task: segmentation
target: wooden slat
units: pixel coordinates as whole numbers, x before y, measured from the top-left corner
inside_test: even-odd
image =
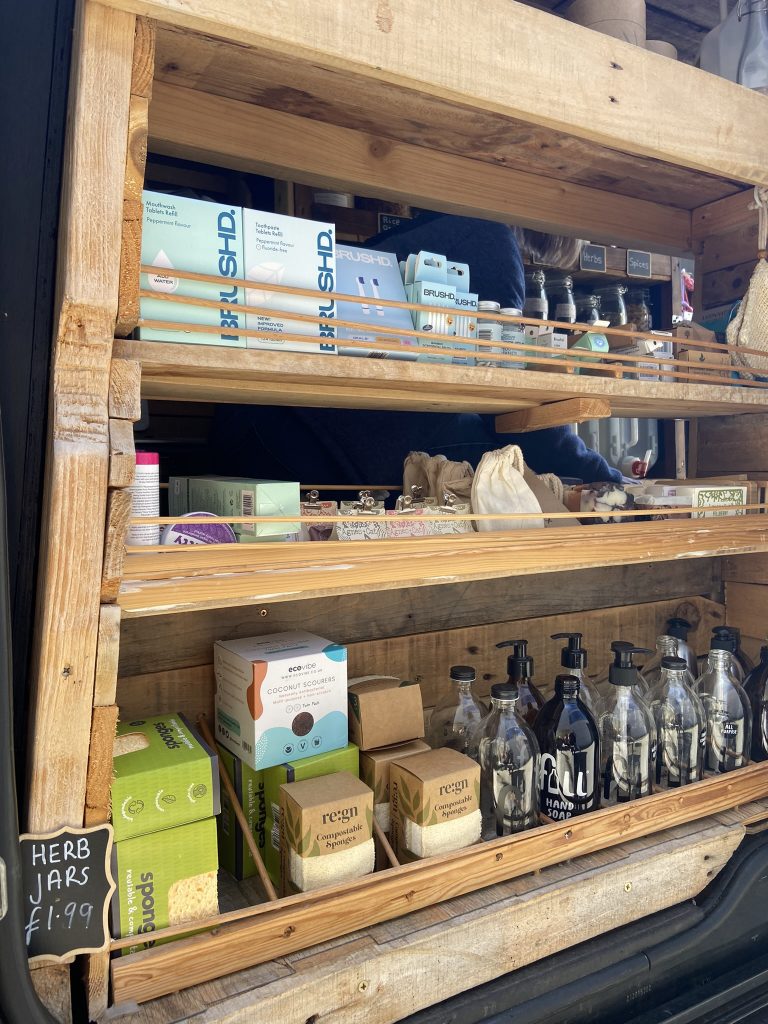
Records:
[[[111,488],[127,488],[133,483],[135,472],[135,449],[132,421],[109,418],[109,464],[108,483]]]
[[[289,57],[299,65],[311,63],[353,73],[361,82],[386,80],[479,111],[491,111],[529,123],[541,125],[618,150],[751,183],[765,183],[768,160],[768,131],[760,130],[768,118],[760,96],[742,91],[734,84],[521,5],[493,0],[474,11],[470,22],[460,0],[448,0],[442,5],[439,30],[427,8],[415,9],[403,0],[391,0],[384,9],[374,0],[361,0],[352,19],[342,1],[319,7],[310,0],[276,0],[264,11],[223,0],[189,0],[182,9],[172,0],[118,0],[136,12],[192,30]],[[694,122],[680,123],[675,108],[711,110],[708,126]],[[509,75],[508,54],[515,51],[515,74]],[[588,52],[591,59],[584,64],[573,55]]]
[[[718,416],[701,418],[698,422],[698,475],[768,471],[768,414],[759,414],[744,421],[741,417]]]
[[[96,707],[93,714],[90,741],[84,825],[87,827],[108,822],[110,815],[110,792],[113,774],[113,748],[118,718],[118,707],[113,705],[108,707]]]
[[[115,355],[140,362],[142,370],[142,395],[147,398],[310,406],[324,406],[423,411],[471,411],[485,413],[504,413],[539,405],[544,401],[599,397],[609,402],[614,415],[666,418],[759,412],[767,406],[765,391],[717,384],[679,384],[607,379],[584,375],[551,375],[540,371],[442,365],[307,354],[222,348],[202,345],[116,340]]]
[[[101,604],[114,602],[117,598],[123,573],[125,553],[125,542],[131,510],[131,495],[129,490],[114,490],[109,493],[107,502],[105,535],[103,545],[103,559],[100,596]]]
[[[723,565],[723,578],[728,581],[761,584],[768,584],[768,555],[754,555],[747,557],[737,557],[725,559]]]
[[[599,399],[572,399],[563,401],[548,403],[537,408],[504,414],[496,417],[495,428],[498,433],[518,433],[583,422],[593,419],[603,419],[611,416],[611,407],[609,402]]]
[[[30,974],[37,996],[59,1024],[72,1024],[72,1004],[69,974],[70,970],[68,965],[49,964],[32,969]]]
[[[110,417],[135,422],[141,418],[141,366],[138,361],[129,357],[119,357],[112,359],[110,366],[108,407]]]
[[[442,900],[584,854],[708,815],[765,796],[768,779],[768,765],[761,763],[673,791],[666,791],[626,805],[606,808],[587,815],[450,854],[415,863],[352,882],[223,916],[218,933],[187,939],[113,961],[112,976],[116,1002],[125,999],[144,1001],[177,989],[183,976],[187,984],[200,982],[319,941],[407,913]]]
[[[444,919],[419,921],[426,912],[409,915],[407,933],[388,937],[382,925],[325,951],[322,946],[302,957],[290,956],[280,963],[289,965],[290,976],[261,983],[244,971],[222,982],[212,982],[138,1009],[134,1024],[175,1024],[205,1012],[206,1024],[304,1024],[313,1017],[331,1019],[338,1024],[393,1024],[428,1006],[492,980],[559,951],[693,897],[724,867],[743,836],[743,826],[718,825],[710,818],[710,826],[688,834],[664,833],[653,846],[643,849],[632,843],[618,848],[625,856],[602,863],[588,857],[572,863],[568,879],[552,867],[511,885],[493,887],[493,901],[466,911],[461,898],[440,905]],[[562,918],[564,904],[568,907],[569,928],[552,928],[552,921]]]
[[[130,101],[122,231],[118,312],[115,331],[118,336],[128,336],[136,325],[139,315],[139,270],[141,250],[142,206],[141,199],[144,182],[147,149],[148,97],[132,94]],[[141,35],[146,36],[146,29]]]
[[[726,582],[727,619],[728,623],[739,627],[746,635],[760,639],[764,642],[768,642],[768,586],[754,583]]]
[[[149,117],[149,134],[152,151],[290,180],[299,179],[316,186],[403,201],[448,212],[512,222],[544,231],[562,231],[630,246],[642,244],[684,251],[690,244],[690,217],[686,211],[620,196],[505,167],[481,164],[468,158],[384,139],[374,140],[365,133],[159,82],[155,86]],[[223,123],[238,124],[238,132],[223,133],[218,128]]]
[[[94,693],[93,703],[95,707],[115,704],[115,699],[120,643],[120,624],[121,612],[118,604],[102,604],[99,611],[98,635]]]
[[[755,253],[747,261],[734,266],[730,265],[721,270],[703,275],[702,282],[702,298],[704,309],[733,303],[742,298],[746,292],[757,261]]]
[[[147,98],[151,97],[155,70],[155,56],[156,38],[155,25],[149,20],[139,16],[136,20],[132,75],[130,91],[132,95]]]

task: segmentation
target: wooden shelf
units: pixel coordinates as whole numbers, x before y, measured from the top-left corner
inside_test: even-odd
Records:
[[[113,351],[114,357],[139,360],[142,368],[142,394],[144,398],[304,406],[424,411],[498,413],[530,408],[549,402],[578,397],[600,397],[609,400],[614,415],[659,418],[690,417],[760,412],[768,409],[768,391],[727,385],[655,383],[572,374],[455,366],[363,358],[223,348],[209,346],[116,340]]]
[[[250,545],[221,547],[214,567],[209,566],[210,548],[201,556],[197,551],[171,549],[161,554],[166,566],[158,570],[158,554],[127,554],[119,601],[124,617],[136,617],[322,597],[345,594],[435,585],[576,569],[768,551],[768,517],[761,515],[705,519],[555,528],[380,542],[372,541]]]

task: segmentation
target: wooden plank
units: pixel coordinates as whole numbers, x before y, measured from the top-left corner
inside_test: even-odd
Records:
[[[120,279],[118,313],[115,331],[118,336],[127,336],[132,332],[138,321],[140,309],[139,302],[142,214],[141,200],[145,173],[147,146],[148,107],[149,101],[146,97],[131,95],[130,102],[123,213],[123,227],[121,241]]]
[[[147,98],[151,97],[155,70],[155,55],[156,35],[154,22],[139,16],[136,20],[132,73],[130,91],[133,96],[143,97]]]
[[[130,490],[112,490],[108,495],[106,515],[106,527],[103,545],[103,557],[100,598],[102,604],[114,602],[117,598],[122,578],[125,555],[125,544],[132,503]]]
[[[72,1024],[73,1019],[70,987],[69,966],[65,964],[49,964],[32,970],[30,974],[37,996],[59,1024]]]
[[[731,196],[700,206],[692,211],[692,234],[695,243],[702,243],[709,237],[724,235],[741,227],[756,223],[757,217],[756,211],[749,208],[754,196],[753,189],[746,189]]]
[[[110,417],[135,422],[141,418],[141,365],[136,359],[118,357],[111,360],[110,366],[108,408]]]
[[[119,645],[121,678],[203,665],[210,661],[214,640],[305,629],[350,643],[386,637],[473,626],[506,619],[578,612],[633,603],[678,599],[701,595],[719,599],[719,562],[709,559],[681,561],[672,574],[665,564],[646,563],[629,567],[614,567],[449,585],[428,590],[369,591],[361,603],[359,595],[339,597],[330,605],[325,599],[240,608],[234,617],[230,609],[188,613],[185,617],[127,619],[123,624]],[[124,706],[123,690],[117,703]],[[103,606],[104,611],[120,606]],[[690,607],[679,614],[691,614]]]
[[[698,466],[700,475],[723,474],[741,472],[768,472],[768,414],[759,414],[748,418],[720,416],[700,418],[698,428],[699,437]]]
[[[89,754],[84,825],[88,827],[109,821],[110,813],[110,792],[113,774],[113,748],[119,710],[116,705],[94,708],[92,721]]]
[[[109,418],[109,460],[108,485],[112,488],[128,488],[133,483],[135,472],[135,449],[132,421]]]
[[[558,399],[579,398],[602,398],[610,402],[614,415],[667,418],[761,412],[768,404],[765,391],[711,383],[654,383],[569,374],[553,375],[539,371],[413,363],[342,356],[326,357],[308,354],[221,348],[202,345],[116,340],[115,355],[141,362],[143,397],[180,400],[399,410],[504,413]]]
[[[487,982],[537,960],[695,896],[723,868],[743,836],[743,828],[715,825],[685,837],[662,840],[648,850],[634,850],[621,860],[600,867],[582,868],[583,858],[571,865],[571,878],[559,879],[552,868],[542,871],[527,891],[505,897],[477,910],[372,946],[359,938],[324,957],[310,957],[296,963],[292,975],[248,989],[210,1004],[207,984],[184,992],[182,1014],[169,998],[151,1004],[155,1012],[171,1011],[164,1021],[173,1022],[191,1018],[206,1009],[206,1024],[306,1024],[307,1020],[328,1018],[339,1024],[394,1024],[425,1007]],[[158,1024],[149,1007],[137,1010],[135,1024]],[[560,918],[566,904],[570,923],[567,930],[552,927],[551,922]]]
[[[345,9],[339,1],[331,12],[307,0],[275,0],[265,11],[239,6],[225,0],[189,0],[182,9],[172,0],[119,0],[130,10],[171,24],[287,56],[298,64],[311,63],[353,73],[362,80],[388,81],[474,109],[495,112],[627,152],[753,184],[765,184],[768,148],[767,114],[759,96],[739,90],[737,85],[521,5],[493,0],[474,13],[470,24],[460,0],[449,0],[442,6],[439,34],[428,10],[415,10],[404,0],[390,0],[384,13],[375,0],[361,0],[354,19],[342,16]],[[681,123],[668,99],[672,94],[678,102],[677,109],[705,108],[713,113],[711,124]],[[516,73],[510,77],[507,56],[514,48]],[[590,52],[588,64],[574,59],[574,54]],[[483,60],[466,60],[468,47]]]
[[[768,635],[768,586],[752,583],[726,582],[727,623],[739,627],[748,636],[765,639]]]
[[[93,702],[95,707],[114,704],[115,700],[120,642],[120,607],[116,604],[101,604],[99,614],[94,694]]]
[[[250,104],[158,82],[155,87],[150,109],[149,134],[152,151],[290,180],[299,179],[311,185],[402,201],[447,212],[512,222],[539,230],[568,232],[628,246],[645,244],[684,251],[690,244],[690,217],[686,211],[645,201],[610,195],[605,192],[506,167],[481,164],[468,158],[385,139],[372,140],[369,134]],[[217,128],[223,123],[238,124],[238,132],[222,134]]]
[[[725,559],[723,565],[723,576],[726,581],[760,584],[768,584],[768,555],[755,555],[747,557],[735,557]]]
[[[527,872],[724,810],[738,803],[745,803],[765,796],[768,766],[760,763],[674,791],[661,792],[631,804],[605,808],[594,813],[421,862],[417,862],[348,883],[220,917],[216,935],[203,935],[114,960],[112,977],[115,1000],[134,999],[141,1002],[178,989],[182,977],[191,984],[286,953],[314,941],[322,941]],[[157,937],[172,935],[172,929],[157,933]]]
[[[756,265],[756,257],[752,256],[748,261],[734,266],[729,266],[721,270],[706,274],[702,277],[702,298],[704,309],[735,302],[745,294]]]
[[[553,402],[531,409],[504,414],[496,417],[495,430],[500,433],[528,432],[534,430],[583,422],[593,419],[609,418],[612,414],[610,403],[599,399],[573,399],[557,402]]]
[[[172,712],[182,713],[193,722],[202,713],[212,719],[214,712],[214,698],[215,686],[212,662],[202,665],[147,673],[133,676],[122,676],[118,679],[116,689],[121,715],[124,720]]]
[[[107,1011],[109,1004],[109,967],[110,957],[108,952],[91,954],[85,958],[83,975],[88,1009],[88,1021],[99,1021]]]

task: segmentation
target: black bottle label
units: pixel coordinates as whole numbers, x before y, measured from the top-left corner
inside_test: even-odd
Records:
[[[584,751],[559,750],[554,754],[546,753],[542,755],[540,771],[540,810],[554,820],[563,820],[596,808],[597,804],[596,781],[594,769],[595,752],[592,748]]]

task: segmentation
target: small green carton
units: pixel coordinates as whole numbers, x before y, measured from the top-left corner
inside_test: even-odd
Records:
[[[275,887],[279,889],[281,882],[281,870],[280,837],[279,823],[268,817],[266,821],[265,835],[266,839],[264,853],[264,863],[268,874]]]
[[[290,783],[325,776],[341,771],[345,771],[359,778],[359,749],[354,743],[348,743],[346,747],[279,764],[263,770],[264,786],[267,816],[276,822],[280,819],[280,786],[285,783]]]
[[[266,830],[267,826],[267,807],[264,792],[264,772],[254,770],[223,747],[219,747],[219,756],[232,783],[260,852],[265,860],[265,847],[268,841]],[[221,796],[221,813],[218,819],[219,864],[239,881],[255,876],[257,871],[250,849],[235,814],[227,792],[223,790]]]
[[[197,734],[182,714],[170,713],[119,723],[115,742],[114,775],[111,790],[112,815],[115,843],[215,816],[220,810],[219,776],[217,756]]]
[[[122,951],[124,955],[156,945],[151,934],[168,926],[190,923],[192,932],[194,922],[218,915],[217,871],[218,867],[216,823],[212,817],[173,828],[113,843],[112,869],[116,884],[111,906],[112,935],[121,938],[136,936],[137,942]]]
[[[300,516],[300,486],[298,482],[208,476],[188,478],[188,511],[206,511],[225,518],[229,516]],[[233,524],[234,531],[239,536],[269,537],[298,533],[300,524],[295,521],[273,523]]]

